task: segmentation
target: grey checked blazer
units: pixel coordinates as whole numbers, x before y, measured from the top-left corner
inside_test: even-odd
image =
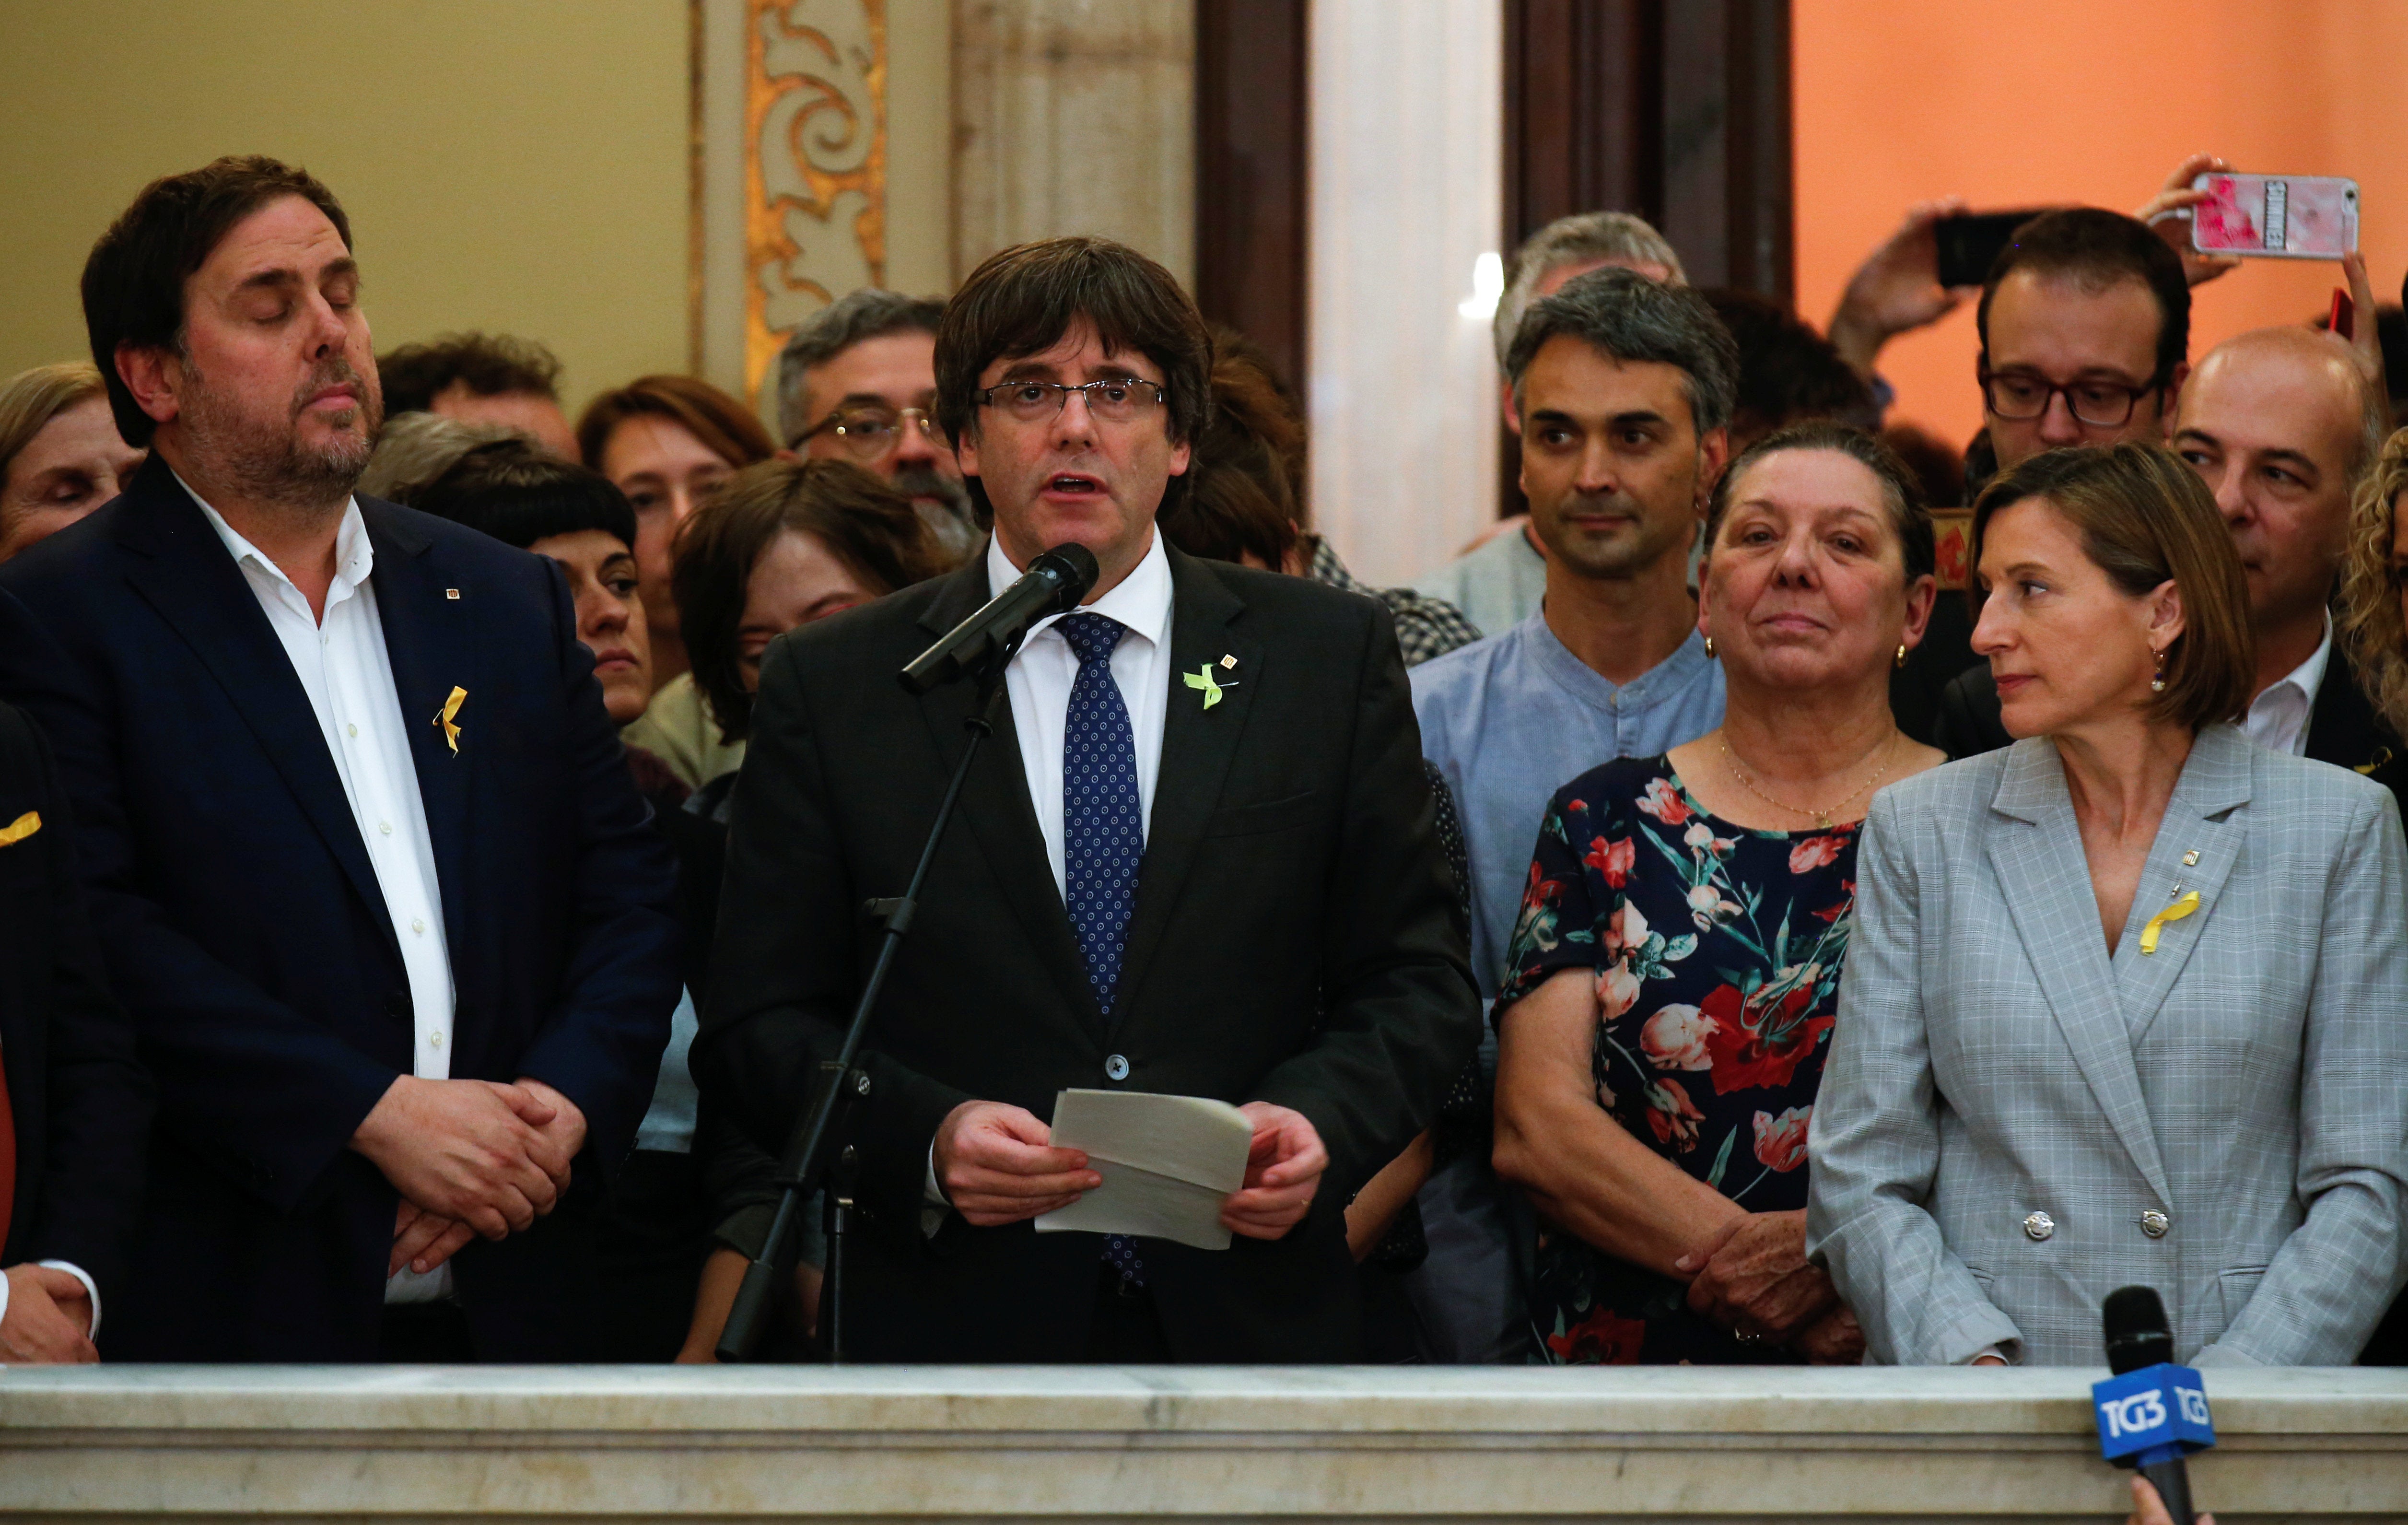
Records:
[[[1875,798],[1861,837],[1855,930],[1840,991],[1833,1044],[1811,1126],[1808,1246],[1862,1323],[1872,1362],[1953,1364],[1999,1343],[2030,1364],[2102,1365],[2100,1304],[2116,1287],[2149,1284],[2165,1298],[2180,1359],[2207,1363],[2348,1364],[2401,1285],[2403,1139],[2408,1139],[2408,870],[2399,814],[2386,790],[2341,768],[2259,750],[2228,726],[2200,733],[2167,808],[2124,933],[2110,959],[2057,750],[2040,738],[1892,784]],[[2144,924],[2190,889],[2200,910],[2164,926],[2155,955],[2141,953]]]

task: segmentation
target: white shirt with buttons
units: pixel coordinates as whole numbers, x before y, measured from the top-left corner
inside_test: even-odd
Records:
[[[1140,812],[1140,830],[1150,835],[1151,810],[1158,780],[1168,700],[1173,586],[1163,540],[1157,532],[1141,560],[1122,582],[1082,610],[1114,619],[1126,628],[1111,657],[1111,671],[1130,718]],[[1054,626],[1063,616],[1054,615],[1036,623],[1006,671],[1006,686],[1028,788],[1057,892],[1067,894],[1063,765],[1068,698],[1081,666],[1075,652]],[[1023,574],[1001,549],[999,540],[991,536],[985,556],[991,597],[998,596]],[[924,1192],[932,1208],[948,1205],[934,1171],[932,1142]],[[1127,1058],[1115,1053],[1106,1059],[1104,1078],[1121,1082],[1130,1073]]]
[[[288,656],[318,723],[367,853],[400,948],[413,1016],[412,1074],[423,1079],[449,1079],[449,1038],[456,1001],[431,839],[372,583],[373,550],[355,499],[348,503],[337,533],[335,575],[327,593],[322,620],[313,615],[307,598],[280,568],[193,492],[210,525],[237,565]],[[405,1268],[387,1283],[387,1302],[427,1302],[451,1294],[452,1275],[449,1263],[423,1276]]]

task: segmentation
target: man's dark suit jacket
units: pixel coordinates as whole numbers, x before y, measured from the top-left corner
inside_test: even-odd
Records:
[[[1374,601],[1293,578],[1196,560],[1173,550],[1172,676],[1159,776],[1111,1018],[1100,1014],[1047,857],[1010,721],[982,746],[865,1046],[874,1086],[854,1129],[869,1230],[850,1245],[843,1316],[850,1344],[869,1360],[1029,1361],[1080,1359],[1096,1295],[1101,1240],[1089,1233],[973,1228],[951,1214],[932,1241],[920,1236],[924,1188],[936,1128],[961,1101],[996,1100],[1048,1118],[1063,1087],[1119,1088],[1282,1103],[1312,1120],[1332,1157],[1310,1216],[1283,1238],[1209,1252],[1141,1240],[1146,1279],[1175,1356],[1197,1361],[1329,1361],[1354,1359],[1360,1345],[1357,1279],[1343,1240],[1342,1209],[1353,1193],[1427,1124],[1479,1040],[1480,1007],[1439,843],[1406,681],[1388,614]],[[877,940],[864,899],[902,892],[964,739],[975,695],[965,683],[913,699],[896,684],[896,669],[988,597],[982,556],[958,572],[784,637],[770,649],[735,807],[710,996],[693,1063],[703,1084],[766,1147],[782,1148],[818,1059],[834,1054]],[[1209,665],[1227,687],[1211,710],[1179,677]]]
[[[2312,705],[2304,755],[2365,772],[2388,761],[2401,744],[2377,714],[2354,678],[2344,655],[2335,646]],[[1985,661],[1963,672],[1945,687],[1940,704],[1934,744],[1956,759],[2006,747],[2014,740],[2004,729],[1994,679]]]
[[[154,454],[122,497],[0,568],[0,695],[24,705],[50,733],[78,820],[78,854],[108,968],[161,1093],[132,1279],[106,1311],[103,1354],[120,1360],[352,1361],[375,1357],[397,1194],[348,1141],[397,1075],[409,1072],[415,1030],[405,969],[376,876],[307,695],[241,571],[164,461]],[[475,532],[386,502],[358,500],[374,550],[373,587],[433,844],[456,1001],[445,1039],[452,1078],[542,1079],[580,1106],[590,1126],[580,1179],[623,1158],[651,1094],[679,988],[670,859],[632,783],[556,568]],[[595,1187],[584,1180],[528,1233],[469,1244],[456,1259],[456,1283],[482,1359],[574,1360],[587,1332]],[[466,688],[456,754],[435,720],[453,686]]]
[[[0,1249],[0,1267],[46,1259],[71,1261],[95,1279],[107,1314],[114,1314],[143,1187],[143,1160],[153,1108],[152,1084],[138,1063],[133,1029],[108,991],[75,872],[71,817],[49,749],[30,721],[15,708],[0,703],[0,829],[30,822],[0,853],[0,1068],[6,1069],[17,1150],[10,1227]]]

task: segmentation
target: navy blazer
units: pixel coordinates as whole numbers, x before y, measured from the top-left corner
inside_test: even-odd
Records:
[[[154,455],[118,500],[0,568],[0,696],[22,703],[50,732],[78,819],[79,852],[109,973],[160,1086],[160,1112],[133,1278],[105,1321],[106,1355],[133,1360],[367,1360],[375,1356],[396,1193],[348,1141],[410,1058],[414,1027],[404,965],[373,870],[306,693],[242,573],[165,463]],[[432,841],[456,999],[447,1041],[452,1078],[540,1078],[578,1103],[590,1126],[577,1187],[529,1233],[467,1246],[454,1260],[461,1300],[487,1359],[574,1360],[583,1335],[597,1173],[624,1157],[650,1097],[679,988],[672,864],[628,773],[560,573],[547,561],[432,516],[363,497],[379,611]],[[455,753],[436,718],[454,686],[466,689]]]
[[[136,1060],[134,1034],[124,1013],[108,992],[75,871],[70,815],[54,764],[38,730],[16,709],[0,703],[0,1057],[13,1115],[16,1159],[10,1228],[0,1246],[0,1266],[53,1259],[72,1262],[95,1279],[107,1314],[122,1284],[127,1244],[142,1196],[143,1160],[153,1108],[152,1084]]]

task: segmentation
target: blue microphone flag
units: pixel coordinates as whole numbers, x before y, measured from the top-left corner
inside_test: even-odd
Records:
[[[2193,1368],[2159,1362],[2092,1385],[2093,1405],[2103,1458],[2122,1465],[2153,1464],[2216,1445],[2202,1379]]]

